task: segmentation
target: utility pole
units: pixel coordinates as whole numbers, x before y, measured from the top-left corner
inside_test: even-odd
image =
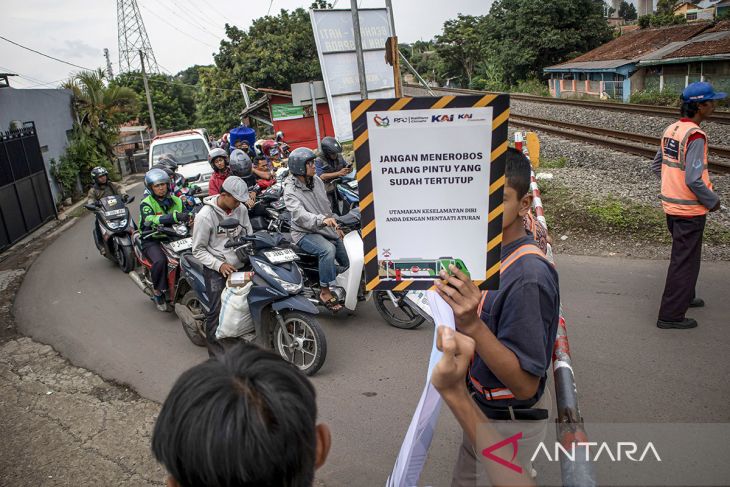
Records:
[[[399,53],[398,40],[395,29],[393,9],[392,8],[392,0],[386,0],[386,7],[388,11],[391,36],[386,43],[386,58],[393,67],[393,73],[395,96],[398,98],[402,97],[402,88],[400,68],[400,58]]]
[[[365,74],[365,68],[363,54],[361,34],[358,10],[357,0],[351,0],[351,8],[353,24],[353,30],[357,61],[361,97],[363,100],[368,98],[366,75]]]
[[[139,53],[141,64],[141,68],[148,107],[153,134],[153,138],[157,136],[157,130],[152,103],[151,96],[149,89],[148,81],[147,76],[145,69],[144,54],[140,48]]]
[[[109,52],[108,48],[104,48],[104,55],[106,59],[106,64],[107,74],[110,80],[113,80],[114,78],[111,61],[110,62]]]
[[[321,151],[320,130],[318,118],[317,103],[314,87],[314,83],[311,81],[309,82],[310,94],[312,103],[313,115],[314,119],[317,142],[318,149]]]

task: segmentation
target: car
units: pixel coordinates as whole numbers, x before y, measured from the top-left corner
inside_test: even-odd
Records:
[[[174,156],[179,165],[177,172],[186,177],[191,177],[199,174],[200,178],[196,183],[202,190],[201,196],[206,196],[208,192],[209,181],[213,171],[208,161],[209,144],[201,129],[180,131],[159,135],[152,140],[149,152],[149,168],[155,165],[162,154],[170,154]]]

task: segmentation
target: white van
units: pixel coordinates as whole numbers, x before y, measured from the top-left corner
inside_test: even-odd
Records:
[[[196,183],[202,190],[201,196],[207,196],[209,181],[213,171],[208,161],[209,145],[207,140],[201,130],[184,130],[161,135],[154,138],[150,146],[149,155],[149,168],[156,164],[160,156],[168,153],[174,156],[179,165],[177,172],[186,177],[190,177],[200,174],[200,178]]]

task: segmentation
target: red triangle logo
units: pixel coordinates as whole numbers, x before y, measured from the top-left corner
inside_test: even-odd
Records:
[[[486,448],[481,452],[483,456],[504,466],[520,474],[523,474],[523,469],[518,464],[512,463],[516,457],[518,450],[518,441],[523,438],[523,433],[521,432]],[[510,462],[491,453],[509,444],[511,444],[513,449],[513,454]]]

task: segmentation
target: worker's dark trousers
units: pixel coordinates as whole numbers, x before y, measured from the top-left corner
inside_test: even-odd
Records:
[[[682,217],[667,215],[667,224],[673,239],[670,263],[658,318],[663,321],[680,321],[684,319],[690,302],[695,296],[695,289],[701,265],[702,239],[707,216],[687,217]]]

